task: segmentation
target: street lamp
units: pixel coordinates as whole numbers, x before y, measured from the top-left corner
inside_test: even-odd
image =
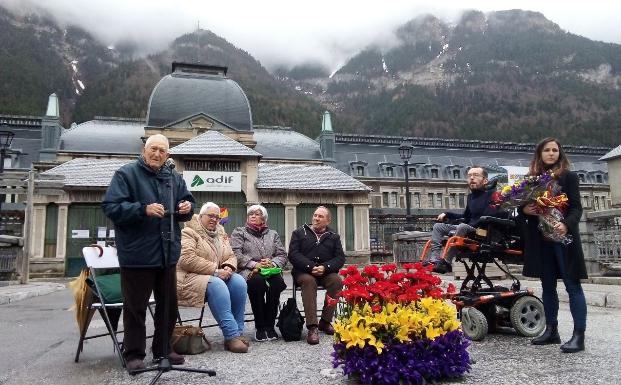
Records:
[[[13,131],[4,130],[0,130],[0,174],[3,174],[4,170],[4,160],[6,155],[6,151],[10,148],[14,135]],[[5,194],[0,194],[0,213],[2,209],[2,204],[5,199]],[[1,127],[7,126],[5,122]],[[2,186],[0,182],[0,189]]]
[[[413,218],[411,214],[411,200],[409,189],[409,161],[412,155],[413,151],[413,147],[410,140],[403,140],[399,148],[399,153],[400,157],[404,162],[405,187],[406,197],[406,222],[403,230],[410,231],[414,230],[414,224]]]

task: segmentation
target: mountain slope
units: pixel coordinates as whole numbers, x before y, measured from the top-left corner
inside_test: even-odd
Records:
[[[318,132],[323,111],[319,103],[290,89],[278,81],[249,54],[209,31],[199,31],[179,37],[165,50],[144,58],[133,59],[131,49],[121,52],[110,47],[105,47],[93,39],[83,30],[72,27],[62,30],[48,18],[34,14],[18,18],[0,7],[0,31],[3,37],[0,43],[0,52],[9,52],[9,55],[0,55],[0,102],[2,113],[15,114],[40,115],[44,113],[47,97],[53,91],[59,95],[61,103],[61,117],[65,125],[91,119],[95,116],[145,117],[151,92],[156,83],[171,70],[172,61],[199,62],[229,67],[228,76],[239,83],[249,98],[255,124],[291,126],[302,132],[312,136]]]
[[[621,45],[593,41],[565,32],[539,13],[519,10],[492,12],[487,16],[477,11],[466,12],[456,26],[449,26],[433,16],[420,17],[400,26],[395,34],[400,44],[392,47],[370,46],[353,57],[331,78],[317,78],[298,81],[287,79],[292,86],[312,94],[317,100],[336,113],[335,126],[344,131],[383,134],[522,141],[536,141],[547,135],[557,136],[564,142],[576,144],[610,145],[610,138],[621,135]]]

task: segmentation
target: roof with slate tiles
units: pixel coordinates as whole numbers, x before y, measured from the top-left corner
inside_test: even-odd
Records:
[[[145,120],[126,118],[102,117],[95,117],[95,119],[82,123],[62,132],[60,140],[60,151],[88,153],[127,154],[139,154],[142,149],[143,143],[141,139],[145,134],[144,128]]]
[[[260,153],[240,143],[217,131],[208,131],[170,149],[170,154],[177,155],[200,155],[204,156],[208,155],[227,156],[239,156],[262,157]]]
[[[489,171],[502,171],[498,168],[505,166],[519,166],[528,167],[532,157],[532,144],[505,148],[504,145],[510,143],[496,142],[467,141],[459,144],[457,140],[450,140],[415,138],[413,155],[409,161],[409,168],[423,168],[433,165],[439,166],[444,172],[450,166],[458,166],[469,167],[475,165],[485,166]],[[370,178],[403,179],[402,161],[399,155],[398,148],[403,137],[377,136],[367,136],[357,137],[347,134],[336,134],[335,167],[351,175],[356,175],[354,168],[359,165],[364,166],[364,177]],[[576,147],[575,152],[567,154],[574,170],[595,171],[607,172],[607,166],[605,162],[597,160],[606,149],[599,147]],[[382,169],[382,164],[392,164],[397,166],[392,177],[385,176]],[[440,175],[440,179],[452,179],[449,175]]]
[[[172,74],[163,77],[153,89],[148,106],[147,117],[147,126],[154,127],[167,127],[180,120],[201,113],[212,117],[233,129],[241,131],[252,131],[252,118],[250,105],[246,95],[240,86],[234,81],[225,76],[225,71],[221,73],[209,71],[212,67],[206,66],[189,65],[181,63],[175,63]]]
[[[367,192],[371,190],[370,188],[354,178],[333,167],[326,165],[294,163],[259,162],[258,171],[257,189],[311,190],[312,191],[326,190],[335,191],[354,191]]]
[[[264,159],[322,160],[319,143],[312,139],[287,127],[269,126],[254,126],[253,129],[256,145],[255,150],[263,154]]]
[[[125,164],[130,162],[126,160],[108,159],[75,158],[51,169],[41,173],[47,175],[63,175],[65,178],[64,182],[65,186],[74,187],[108,187],[115,171]]]
[[[609,152],[599,159],[600,160],[604,161],[605,160],[609,160],[621,157],[621,145],[620,145]]]

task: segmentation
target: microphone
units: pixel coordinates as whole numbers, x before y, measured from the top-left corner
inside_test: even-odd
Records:
[[[165,165],[170,169],[172,170],[173,169],[176,167],[175,161],[171,158],[167,158],[166,162],[165,160]]]

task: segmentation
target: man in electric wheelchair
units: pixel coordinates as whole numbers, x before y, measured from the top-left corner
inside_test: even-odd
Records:
[[[448,239],[444,248],[444,254],[451,252],[457,262],[463,263],[466,273],[459,292],[451,298],[457,309],[462,322],[464,333],[473,340],[481,340],[488,332],[501,328],[512,328],[520,335],[531,337],[539,335],[545,327],[545,318],[543,305],[540,299],[533,295],[532,289],[522,289],[519,279],[512,274],[506,266],[510,263],[522,263],[522,250],[521,231],[513,220],[488,216],[481,216],[474,231],[466,236],[454,236]],[[513,281],[509,287],[495,285],[486,274],[486,266],[494,264]]]
[[[430,251],[427,257],[422,262],[426,264],[434,264],[433,271],[442,274],[452,271],[452,263],[456,250],[450,249],[442,256],[444,238],[450,235],[460,236],[464,236],[475,231],[477,224],[482,216],[506,216],[506,213],[500,213],[496,207],[491,205],[492,201],[492,195],[497,187],[495,182],[488,185],[488,173],[482,166],[473,166],[468,170],[467,179],[468,185],[471,192],[468,196],[466,207],[463,213],[453,213],[447,212],[439,214],[437,218],[438,223],[434,224],[431,236]],[[445,221],[454,221],[459,219],[462,222],[458,224],[450,223],[445,223]]]

